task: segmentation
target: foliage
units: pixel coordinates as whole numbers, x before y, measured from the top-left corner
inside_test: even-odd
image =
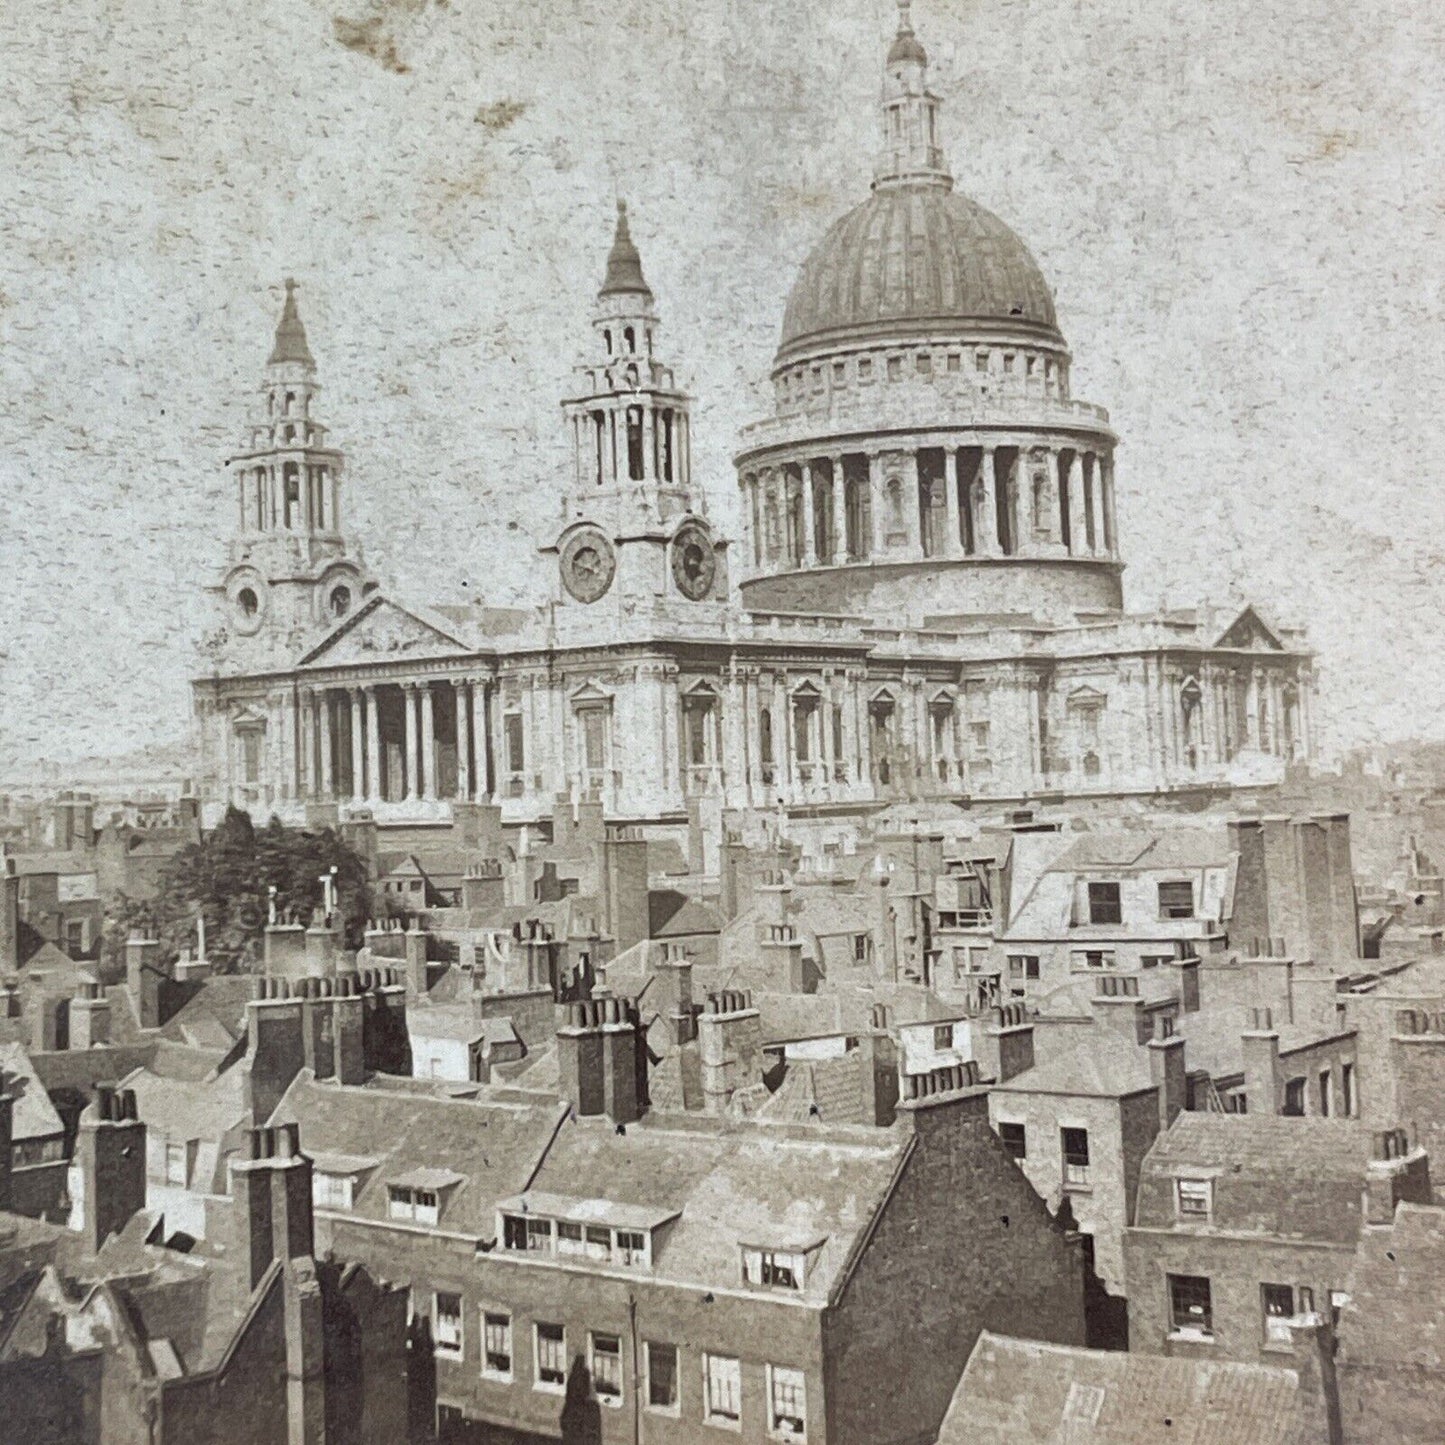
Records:
[[[207,956],[218,971],[235,971],[259,959],[273,894],[278,916],[295,915],[304,922],[322,905],[322,878],[336,869],[339,911],[345,923],[348,947],[357,947],[372,907],[365,861],[331,829],[314,832],[285,827],[275,817],[258,833],[245,813],[232,807],[219,826],[200,841],[182,849],[165,864],[156,897],[148,901],[118,898],[107,920],[103,953],[104,967],[123,971],[124,943],[134,925],[151,932],[172,952],[194,945],[197,915],[205,919]]]

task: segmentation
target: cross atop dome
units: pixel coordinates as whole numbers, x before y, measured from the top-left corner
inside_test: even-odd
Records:
[[[644,296],[650,301],[653,295],[644,277],[639,252],[630,235],[627,213],[626,202],[620,198],[617,202],[617,219],[614,240],[608,257],[604,281],[598,297],[629,294]]]
[[[911,0],[899,0],[899,27],[886,56],[882,103],[883,119],[883,146],[875,173],[874,188],[903,185],[923,185],[951,188],[952,180],[938,136],[937,120],[940,98],[929,90],[927,80],[927,53],[913,31],[911,16]]]
[[[298,286],[293,278],[289,277],[284,281],[286,296],[268,365],[298,363],[307,367],[314,367],[315,363],[309,348],[305,330],[299,315],[295,297]]]

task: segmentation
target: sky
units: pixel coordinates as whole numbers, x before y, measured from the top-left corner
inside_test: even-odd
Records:
[[[319,413],[347,457],[344,509],[373,569],[402,596],[515,604],[544,599],[551,579],[534,549],[555,533],[568,453],[559,403],[584,352],[618,196],[624,196],[663,319],[662,349],[694,396],[694,466],[724,527],[740,534],[731,455],[739,427],[767,412],[767,375],[791,278],[831,221],[868,193],[883,53],[896,20],[889,0],[541,0],[503,5],[477,0],[11,0],[0,13],[0,422],[0,768],[131,749],[185,735],[196,655],[236,509],[223,466],[252,414],[287,275],[294,275],[323,390]],[[1445,590],[1443,239],[1445,235],[1445,8],[1422,0],[915,0],[957,185],[1020,232],[1053,285],[1078,397],[1109,407],[1118,434],[1118,510],[1129,608],[1257,601],[1265,615],[1307,626],[1318,657],[1319,719],[1329,745],[1445,735],[1445,679],[1436,663]]]

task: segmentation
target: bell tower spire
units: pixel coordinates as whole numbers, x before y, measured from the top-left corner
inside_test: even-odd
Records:
[[[875,170],[874,189],[906,185],[929,185],[951,190],[953,182],[941,144],[937,122],[941,99],[928,88],[928,57],[911,24],[911,0],[898,0],[899,25],[887,54],[882,95],[883,146]]]

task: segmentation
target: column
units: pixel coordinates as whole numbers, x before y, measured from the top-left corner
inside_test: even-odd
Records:
[[[1093,496],[1095,551],[1096,555],[1103,556],[1109,554],[1108,533],[1105,520],[1104,477],[1104,466],[1102,458],[1095,455],[1093,468],[1094,476]]]
[[[1068,492],[1068,502],[1070,517],[1070,553],[1074,556],[1084,556],[1088,554],[1084,504],[1083,467],[1082,453],[1075,451],[1070,462]]]
[[[1014,469],[1013,507],[1014,555],[1024,555],[1033,551],[1032,494],[1031,464],[1026,446],[1020,445]]]
[[[802,550],[802,560],[805,567],[815,566],[818,560],[815,542],[815,504],[813,492],[814,479],[812,461],[806,461],[802,464],[803,520],[804,535]]]
[[[951,446],[945,449],[945,467],[944,480],[946,508],[946,535],[939,553],[947,557],[956,557],[963,554],[958,487],[957,449]]]
[[[869,470],[870,555],[876,559],[882,558],[886,551],[886,501],[883,482],[883,471],[880,454],[871,451],[867,456]]]
[[[643,467],[644,478],[659,483],[661,474],[656,464],[657,460],[655,449],[655,419],[652,405],[644,400],[641,404]]]
[[[854,706],[859,782],[865,793],[871,795],[875,790],[873,771],[874,766],[871,749],[872,730],[870,712],[867,699],[867,680],[864,674],[854,682]]]
[[[470,714],[468,695],[469,684],[464,680],[454,680],[454,685],[457,770],[456,797],[458,801],[466,801],[470,798],[471,774],[468,719]]]
[[[385,762],[381,746],[377,690],[374,686],[363,689],[365,697],[366,754],[367,764],[366,772],[367,794],[372,801],[379,802],[384,797],[383,782]]]
[[[314,693],[308,688],[302,688],[298,696],[297,724],[298,732],[298,772],[300,796],[304,799],[315,797],[319,793],[315,765]]]
[[[990,445],[984,445],[980,461],[979,478],[983,485],[982,513],[976,532],[977,549],[980,555],[995,556],[1000,555],[1001,548],[997,525],[997,511],[995,459],[995,448]]]
[[[1104,533],[1106,549],[1111,556],[1118,556],[1117,521],[1115,507],[1113,457],[1109,456],[1100,459],[1100,469],[1102,482],[1101,489],[1103,500]]]
[[[830,458],[832,469],[832,499],[833,557],[835,565],[847,562],[847,497],[842,454],[837,454]]]
[[[360,804],[366,798],[362,708],[363,704],[362,688],[354,687],[349,690],[352,782],[351,795],[354,802]]]
[[[1258,669],[1250,671],[1247,685],[1245,730],[1249,746],[1254,749],[1261,748],[1262,742],[1259,734],[1258,721],[1259,677]]]
[[[430,683],[424,683],[420,687],[421,709],[421,723],[422,797],[427,800],[433,800],[437,797],[436,780],[436,746],[433,691]]]
[[[321,795],[329,800],[336,796],[336,780],[332,728],[332,694],[324,689],[318,694],[317,723],[319,729],[320,753]]]
[[[475,750],[474,776],[476,795],[479,801],[490,801],[496,789],[489,765],[488,752],[489,724],[489,703],[490,687],[488,683],[474,681],[470,690],[471,719]]]
[[[405,796],[409,801],[420,798],[418,769],[419,765],[416,702],[417,684],[403,681],[402,686],[405,717]]]

